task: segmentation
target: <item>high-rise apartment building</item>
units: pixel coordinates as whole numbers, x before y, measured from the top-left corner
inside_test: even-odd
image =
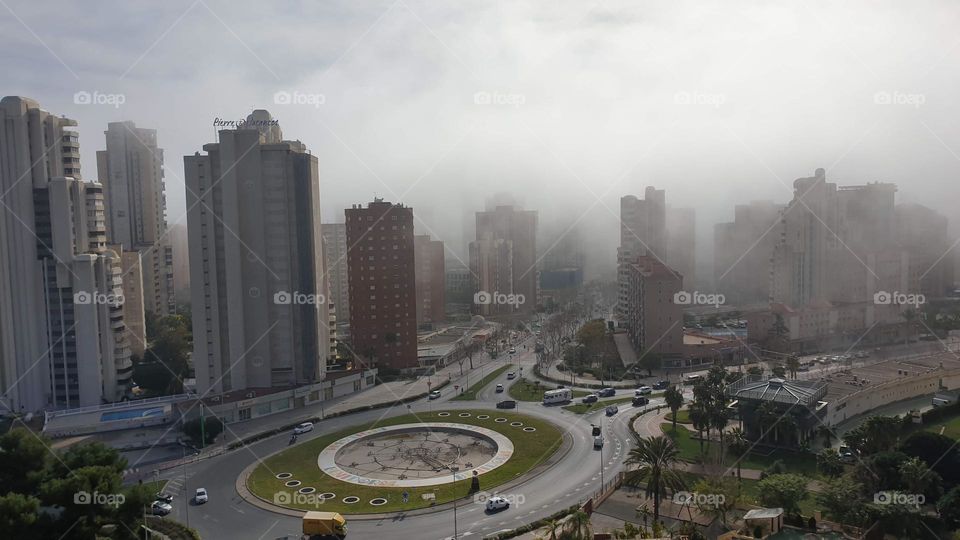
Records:
[[[5,197],[0,213],[0,383],[4,392],[0,397],[6,409],[21,412],[96,405],[124,397],[131,383],[132,367],[123,315],[122,269],[120,256],[107,248],[103,193],[100,183],[83,183],[80,172],[79,143],[74,120],[52,115],[28,98],[9,96],[0,101],[0,189]]]
[[[680,274],[683,278],[684,287],[690,290],[695,290],[698,285],[696,278],[696,216],[694,208],[668,208],[666,212],[666,227],[667,231],[666,256],[663,262]]]
[[[664,359],[683,355],[683,317],[682,306],[674,303],[675,295],[683,289],[683,281],[679,273],[668,267],[654,256],[640,256],[625,267],[628,273],[628,289],[626,306],[628,334],[638,357],[650,354],[658,355]]]
[[[366,367],[385,366],[395,369],[408,369],[417,367],[417,323],[413,208],[376,199],[364,208],[361,204],[345,210],[348,252],[347,259],[349,289],[351,345],[357,361]]]
[[[265,110],[255,110],[241,129],[219,131],[219,142],[203,145],[206,153],[184,156],[187,204],[194,350],[193,359],[199,393],[297,386],[319,382],[324,379],[331,337],[321,235],[318,162],[302,142],[283,139],[280,127]]]
[[[432,328],[435,324],[442,323],[445,319],[445,279],[444,246],[443,242],[438,240],[432,240],[429,235],[416,235],[414,239],[416,272],[416,312],[418,326],[421,325]]]
[[[131,121],[109,123],[106,132],[106,149],[97,153],[98,178],[104,189],[106,207],[108,240],[112,244],[121,244],[124,250],[135,250],[141,252],[144,310],[160,316],[174,313],[176,306],[174,296],[172,246],[167,236],[165,191],[163,165],[163,150],[158,147],[156,130],[139,128]]]
[[[620,243],[617,253],[618,275],[618,292],[617,317],[623,324],[627,318],[627,307],[631,266],[638,257],[650,255],[664,263],[667,251],[666,212],[665,192],[651,187],[646,187],[643,200],[629,194],[621,198],[620,209]]]
[[[332,302],[335,307],[336,318],[339,324],[349,322],[349,289],[347,265],[347,254],[348,246],[346,238],[346,223],[330,223],[321,225],[323,236],[327,277]]]
[[[948,219],[934,210],[918,204],[910,203],[897,204],[895,209],[897,238],[898,245],[909,253],[910,269],[910,282],[918,284],[919,292],[930,298],[941,297],[954,289],[954,257],[950,252],[954,242],[948,232]]]
[[[123,279],[123,311],[124,321],[127,331],[128,341],[132,354],[143,360],[146,348],[146,321],[144,304],[141,253],[137,251],[125,251],[120,245],[114,244],[109,246],[112,251],[120,255],[120,261]]]
[[[537,211],[521,210],[511,206],[498,206],[493,210],[476,213],[476,240],[470,244],[470,266],[475,282],[475,290],[479,301],[475,303],[475,313],[483,315],[504,315],[516,313],[531,313],[539,303],[539,277],[536,242],[537,226]],[[510,302],[511,298],[523,301]]]
[[[725,295],[727,303],[740,306],[769,303],[770,293],[770,260],[779,237],[775,229],[784,206],[770,201],[752,201],[748,204],[736,205],[732,222],[716,224],[714,228],[714,286],[716,291]]]

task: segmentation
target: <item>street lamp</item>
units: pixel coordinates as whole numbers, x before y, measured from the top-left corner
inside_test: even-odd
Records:
[[[604,483],[604,478],[603,455],[603,449],[605,445],[604,429],[603,428],[604,421],[601,417],[601,437],[604,437],[601,444],[599,453],[600,459],[600,469],[601,487],[600,489],[602,494]]]
[[[457,540],[458,536],[457,515],[457,505],[456,482],[456,474],[460,468],[456,466],[452,466],[449,468],[453,476],[453,482],[454,522],[454,533],[453,540]]]

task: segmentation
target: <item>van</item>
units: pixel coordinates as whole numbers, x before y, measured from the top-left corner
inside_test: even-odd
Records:
[[[328,537],[335,537],[340,540],[343,540],[346,536],[347,531],[346,522],[342,515],[336,512],[307,511],[302,518],[302,531],[304,536],[310,539]]]
[[[565,403],[572,400],[572,390],[565,388],[564,389],[550,390],[543,393],[543,404],[546,405],[558,403]]]
[[[685,376],[684,380],[684,384],[695,384],[700,382],[704,379],[702,374],[692,374]]]

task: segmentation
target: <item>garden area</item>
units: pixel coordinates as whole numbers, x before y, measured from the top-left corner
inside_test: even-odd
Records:
[[[511,398],[520,401],[537,402],[542,401],[544,391],[555,389],[555,385],[546,385],[537,380],[529,380],[522,377],[509,387],[508,393]],[[572,390],[573,399],[576,399],[588,395],[588,392],[580,390]]]

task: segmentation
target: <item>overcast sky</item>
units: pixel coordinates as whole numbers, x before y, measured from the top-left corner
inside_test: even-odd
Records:
[[[700,240],[709,239],[714,221],[732,219],[734,203],[755,199],[790,200],[792,181],[824,166],[829,179],[846,185],[885,180],[899,184],[898,199],[932,206],[956,222],[960,163],[958,108],[960,4],[953,2],[653,2],[397,1],[271,2],[257,1],[51,2],[4,0],[0,2],[0,69],[3,93],[35,97],[44,108],[80,121],[83,176],[96,179],[95,151],[103,148],[106,122],[126,119],[156,130],[166,155],[169,222],[185,222],[182,156],[215,139],[214,118],[240,119],[254,108],[266,108],[278,119],[287,139],[302,139],[320,160],[323,221],[343,221],[343,208],[379,196],[413,205],[422,232],[432,232],[462,254],[463,226],[494,194],[510,193],[527,208],[539,210],[543,227],[564,230],[576,222],[603,238],[594,245],[606,258],[618,240],[618,198],[651,185],[666,189],[669,205],[697,207]],[[75,104],[74,93],[123,94],[122,106]],[[298,102],[275,103],[278,91]]]

